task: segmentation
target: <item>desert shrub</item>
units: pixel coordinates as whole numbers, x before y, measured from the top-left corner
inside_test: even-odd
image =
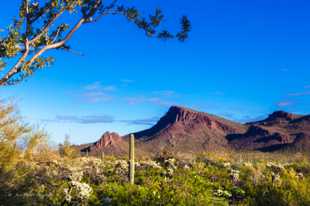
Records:
[[[147,163],[143,163],[145,166],[137,167],[136,180],[136,185],[131,185],[127,184],[127,181],[119,182],[106,182],[98,187],[97,186],[96,192],[97,200],[95,201],[99,206],[103,201],[107,205],[192,205],[228,205],[231,197],[215,193],[221,188],[223,189],[224,193],[234,189],[234,194],[243,193],[234,188],[234,187],[227,171],[218,170],[217,168],[213,168],[202,162],[192,165],[192,168],[188,167],[180,167],[178,162],[170,157],[167,159],[162,159],[157,163],[151,161]],[[220,178],[212,180],[211,174],[209,177],[209,171]],[[224,177],[227,178],[228,185],[224,185],[226,181],[222,181]]]
[[[59,145],[58,151],[60,156],[63,157],[71,158],[75,158],[80,156],[79,152],[70,142],[70,138],[67,134],[65,137],[64,143]]]
[[[309,176],[303,174],[297,170],[293,169],[296,165],[293,167],[288,165],[284,165],[279,163],[267,162],[269,163],[262,163],[254,165],[252,164],[247,166],[247,168],[243,168],[243,186],[245,190],[248,194],[248,200],[250,200],[250,205],[255,205],[259,206],[268,205],[290,206],[301,205],[310,205],[310,195],[309,197],[310,187]],[[303,166],[302,168],[306,170]]]
[[[213,197],[212,189],[208,187],[208,185],[196,179],[189,180],[190,178],[185,179],[180,177],[172,181],[165,181],[164,178],[147,184],[141,185],[135,185],[123,184],[111,183],[103,185],[98,189],[97,193],[97,197],[101,200],[99,206],[103,202],[107,205],[131,205],[135,206],[142,205],[188,205],[209,205],[213,203],[218,203],[215,205],[229,205],[225,199],[217,197]]]

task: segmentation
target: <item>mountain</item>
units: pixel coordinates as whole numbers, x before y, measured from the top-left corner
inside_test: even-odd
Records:
[[[79,148],[81,152],[81,153],[85,154],[96,155],[104,154],[111,155],[120,155],[118,156],[124,155],[128,153],[128,148],[127,143],[124,138],[122,138],[119,134],[115,133],[105,132],[99,140],[95,142],[90,144],[80,145]]]
[[[198,153],[208,151],[225,149],[246,150],[256,150],[269,152],[286,149],[293,150],[309,150],[310,146],[310,115],[306,116],[293,114],[282,111],[277,111],[271,114],[264,120],[242,124],[225,119],[217,116],[183,107],[179,106],[172,106],[164,116],[152,127],[148,129],[134,133],[136,140],[138,154],[156,154],[164,151],[168,151],[172,153]],[[96,154],[104,152],[106,154],[124,155],[128,153],[128,135],[122,136],[115,133],[105,133],[97,142],[78,146],[82,153]]]
[[[268,116],[265,120],[260,121],[256,122],[248,123],[248,130],[244,133],[239,133],[228,135],[227,138],[232,146],[234,148],[238,150],[249,150],[272,151],[281,150],[285,149],[298,150],[306,150],[310,148],[310,116],[305,116],[293,114],[282,111],[277,111]]]
[[[245,132],[246,126],[209,114],[178,106],[172,106],[168,111],[154,126],[149,129],[135,133],[135,137],[141,142],[142,142],[147,151],[152,151],[152,153],[158,152],[164,150],[168,150],[171,152],[202,152],[208,150],[213,150],[221,148],[225,148],[229,145],[226,136],[230,134]]]

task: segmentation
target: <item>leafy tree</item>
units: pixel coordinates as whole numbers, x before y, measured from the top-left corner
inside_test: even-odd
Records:
[[[112,15],[117,15],[124,16],[128,21],[133,23],[140,29],[144,31],[147,36],[166,40],[175,38],[181,41],[187,40],[191,25],[186,15],[181,18],[181,29],[178,33],[174,34],[165,29],[161,29],[160,25],[165,16],[160,9],[156,9],[155,12],[147,17],[143,17],[137,8],[126,6],[118,0],[112,0],[108,1],[100,0],[45,0],[44,2],[37,0],[22,0],[19,11],[19,15],[8,28],[7,32],[2,32],[6,35],[0,39],[0,86],[13,85],[23,80],[31,75],[37,70],[48,66],[54,62],[53,56],[44,55],[47,51],[55,49],[69,51],[70,49],[68,42],[76,31],[85,24],[97,22],[100,18]],[[78,18],[75,24],[71,24],[63,18],[66,13],[73,14],[77,14]],[[8,66],[5,62],[10,59],[17,61],[12,66]]]
[[[31,127],[23,123],[16,113],[16,109],[11,105],[7,105],[0,101],[0,185],[2,172],[14,168],[19,161],[25,159],[31,159],[39,150],[41,145],[45,143],[46,135],[43,131],[35,130]]]
[[[64,157],[68,157],[73,158],[79,156],[79,153],[77,149],[72,145],[71,146],[70,139],[70,138],[67,134],[65,137],[64,143],[59,145],[59,152],[60,156]]]

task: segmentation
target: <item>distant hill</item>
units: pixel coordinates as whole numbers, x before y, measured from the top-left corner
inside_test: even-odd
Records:
[[[99,140],[95,142],[90,144],[80,145],[79,147],[81,152],[83,153],[87,153],[91,155],[102,153],[107,154],[115,154],[119,155],[126,154],[128,151],[127,144],[124,139],[116,133],[105,132]]]
[[[226,136],[232,146],[236,149],[256,150],[265,151],[273,151],[287,149],[302,151],[309,150],[310,148],[310,116],[305,116],[293,114],[282,111],[277,111],[268,116],[265,120],[260,121],[246,124],[249,126],[247,131],[245,133],[233,134]]]
[[[155,154],[165,150],[174,153],[195,153],[223,149],[248,150],[257,150],[269,152],[286,149],[295,150],[310,150],[310,115],[306,116],[293,114],[282,111],[275,112],[268,116],[265,120],[243,124],[231,121],[217,116],[183,107],[177,106],[172,106],[164,116],[152,127],[148,129],[134,133],[137,140],[137,153],[144,154]],[[82,153],[96,154],[100,153],[120,155],[125,155],[128,151],[127,135],[122,137],[115,133],[110,133],[106,132],[97,142],[78,146]]]

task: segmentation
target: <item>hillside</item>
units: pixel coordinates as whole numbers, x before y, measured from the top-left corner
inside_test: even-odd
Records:
[[[165,150],[174,153],[200,153],[202,152],[226,149],[245,150],[256,150],[268,152],[286,149],[302,151],[306,150],[310,148],[310,115],[306,116],[293,114],[282,111],[278,111],[271,114],[264,120],[242,124],[235,122],[210,114],[203,112],[199,112],[188,108],[177,106],[172,106],[162,118],[152,127],[148,129],[134,133],[137,140],[138,153],[151,154],[156,154]],[[97,142],[90,144],[83,145],[79,147],[83,153],[96,154],[100,153],[122,155],[126,154],[128,145],[127,141],[128,135],[122,137],[115,133],[105,133]]]
[[[227,135],[235,133],[244,132],[246,128],[246,126],[206,113],[196,111],[187,108],[176,106],[172,106],[168,111],[152,128],[135,133],[135,135],[140,142],[142,142],[148,151],[157,152],[163,150],[168,150],[171,152],[202,152],[206,150],[214,150],[228,147],[228,142],[226,138]]]
[[[248,123],[249,127],[245,133],[234,134],[227,136],[227,138],[232,146],[236,149],[254,150],[269,151],[273,151],[285,149],[296,150],[301,151],[310,149],[310,120],[309,116],[305,116],[293,114],[282,111],[277,111],[268,116],[265,120],[260,121],[256,122]]]

